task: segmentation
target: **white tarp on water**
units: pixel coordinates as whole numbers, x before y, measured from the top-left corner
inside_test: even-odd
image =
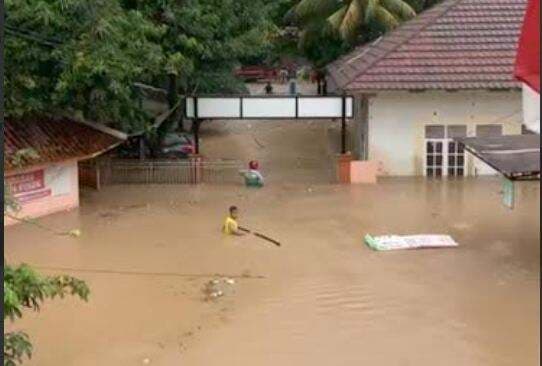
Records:
[[[458,243],[454,241],[452,237],[448,235],[436,235],[432,234],[426,235],[418,235],[402,236],[396,235],[378,236],[374,237],[368,234],[364,238],[366,244],[372,249],[380,251],[392,250],[411,249],[431,248],[454,247],[458,246]]]

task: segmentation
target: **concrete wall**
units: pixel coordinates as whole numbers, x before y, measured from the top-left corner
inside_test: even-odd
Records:
[[[438,124],[447,125],[454,124],[467,125],[468,135],[474,137],[477,124],[502,124],[504,134],[521,134],[522,98],[520,91],[476,91],[462,92],[428,91],[418,93],[406,92],[387,92],[379,93],[369,99],[368,126],[368,160],[376,161],[379,167],[379,175],[405,176],[412,175],[423,175],[424,142],[425,124]],[[471,156],[467,160],[467,174],[489,172],[479,160]]]
[[[17,214],[18,217],[27,218],[36,218],[53,213],[78,207],[79,203],[79,194],[77,161],[73,160],[57,164],[42,166],[38,166],[15,172],[11,172],[5,176],[5,180],[14,194],[14,196],[20,203],[21,209]],[[16,223],[17,221],[4,216],[4,226],[10,225]]]
[[[539,134],[540,132],[540,95],[536,91],[532,89],[527,85],[523,84],[522,92],[523,110],[523,122],[528,129]]]

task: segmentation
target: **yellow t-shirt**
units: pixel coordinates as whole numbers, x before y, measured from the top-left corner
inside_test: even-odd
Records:
[[[237,221],[232,218],[229,215],[225,220],[222,230],[224,234],[228,234],[229,235],[233,234],[238,230],[238,226]]]

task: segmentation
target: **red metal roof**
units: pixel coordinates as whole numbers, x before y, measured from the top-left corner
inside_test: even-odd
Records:
[[[519,43],[515,68],[515,76],[520,80],[524,82],[540,94],[540,0],[529,0],[529,2],[525,16]]]
[[[4,127],[4,170],[8,171],[20,168],[20,166],[14,166],[12,158],[17,151],[31,148],[38,154],[38,158],[23,161],[24,167],[75,159],[79,160],[95,156],[121,143],[127,137],[122,133],[102,126],[87,122],[80,122],[65,118],[52,119],[47,118],[27,120],[5,120]]]
[[[328,70],[334,82],[339,88],[351,91],[446,89],[498,89],[519,88],[520,84],[514,78],[514,64],[517,46],[527,0],[446,0],[431,8],[370,44],[361,46],[329,65]]]

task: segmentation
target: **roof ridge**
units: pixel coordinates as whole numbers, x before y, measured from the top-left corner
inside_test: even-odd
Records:
[[[93,121],[68,117],[68,118],[77,123],[82,124],[86,126],[94,129],[103,133],[105,133],[122,140],[126,140],[127,138],[127,134],[118,130],[111,128],[99,123]]]
[[[371,62],[364,66],[364,68],[355,75],[358,76],[384,58],[390,53],[394,51],[411,40],[449,11],[464,1],[465,0],[448,0],[436,5],[432,8],[428,9],[424,12],[421,12],[419,16],[402,23],[400,26],[388,33],[382,36],[379,41],[382,41],[390,37],[399,31],[406,25],[408,25],[413,20],[417,18],[418,22],[422,16],[429,18],[429,12],[431,12],[432,19],[420,27],[408,37],[406,41],[400,42],[391,47],[384,53]],[[355,80],[355,78],[341,86],[341,88],[345,88]],[[437,14],[432,14],[437,12],[438,8],[443,8],[442,11]]]

